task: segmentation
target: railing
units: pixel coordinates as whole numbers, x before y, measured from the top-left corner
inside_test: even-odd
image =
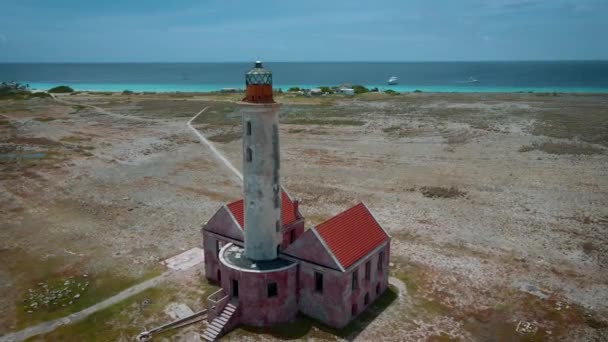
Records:
[[[219,289],[219,290],[210,295],[207,299],[207,310],[208,308],[207,317],[209,322],[211,321],[221,314],[222,311],[228,302],[229,301],[229,297],[223,289]]]
[[[206,318],[207,309],[204,309],[189,316],[181,318],[171,322],[152,329],[147,331],[141,332],[136,338],[137,341],[147,341],[152,338],[153,335],[160,333],[164,331],[181,327],[201,321]]]

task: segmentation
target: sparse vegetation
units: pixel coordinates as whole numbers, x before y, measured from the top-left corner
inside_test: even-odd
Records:
[[[288,92],[296,92],[300,91],[300,88],[298,87],[290,87],[288,90]]]
[[[347,119],[324,119],[302,118],[290,118],[281,122],[284,124],[288,124],[309,125],[322,125],[343,126],[363,126],[366,122],[361,120]]]
[[[536,120],[530,132],[535,135],[564,139],[575,139],[584,142],[598,144],[608,147],[608,118],[605,111],[599,110],[595,108],[577,108],[570,111],[566,108],[563,110],[539,111],[536,115]]]
[[[292,128],[288,130],[288,133],[300,133],[305,131],[305,129],[297,128]]]
[[[79,279],[77,283],[81,287],[85,287],[86,292],[82,292],[77,301],[73,301],[73,304],[68,305],[62,301],[57,301],[57,304],[52,304],[48,309],[30,312],[32,310],[21,305],[18,308],[17,314],[18,320],[18,326],[22,327],[64,316],[81,310],[115,294],[129,287],[146,279],[151,278],[160,274],[159,269],[153,268],[141,278],[120,277],[109,272],[94,274],[89,274],[87,278],[77,275]],[[37,280],[35,284],[49,284],[48,286],[52,288],[57,287],[53,284],[59,284],[59,281],[52,277],[50,278]],[[28,300],[31,293],[25,289],[20,301]],[[61,285],[67,280],[61,278]]]
[[[75,105],[73,106],[74,112],[69,113],[71,114],[76,114],[86,109],[87,107],[83,105]]]
[[[63,85],[49,89],[48,92],[51,93],[71,93],[75,91],[71,88],[71,87]]]
[[[33,119],[36,121],[41,122],[48,122],[56,120],[55,118],[49,117],[38,117]]]
[[[28,84],[23,84],[16,82],[2,82],[0,85],[0,100],[25,100],[33,98],[46,98],[51,97],[48,93],[40,92],[31,92]]]
[[[424,91],[417,89],[412,92],[416,93],[421,93]]]
[[[388,89],[384,91],[385,94],[392,95],[399,95],[400,93],[396,91],[391,89]]]
[[[518,150],[518,152],[523,152],[521,153],[529,152],[535,150],[535,147],[532,145],[522,145]]]
[[[361,85],[353,85],[352,88],[354,90],[355,94],[361,94],[368,93],[370,90],[367,88]]]
[[[228,143],[237,140],[241,139],[242,133],[243,132],[236,131],[230,130],[232,131],[226,131],[209,137],[209,140],[215,142],[224,143]]]
[[[324,93],[332,94],[333,93],[332,89],[328,86],[319,86],[319,89]]]
[[[133,91],[129,90],[124,90],[122,93],[122,95],[133,95],[134,93]]]
[[[528,152],[535,150],[541,151],[549,154],[560,155],[587,155],[602,154],[604,153],[603,149],[593,146],[589,144],[580,143],[558,142],[548,141],[550,142],[541,142],[543,143],[536,142],[531,145],[524,145],[519,148],[518,151],[523,153]]]
[[[431,198],[454,198],[466,196],[466,192],[460,190],[455,187],[449,187],[429,186],[425,186],[420,188],[421,193],[426,197]]]
[[[401,130],[401,126],[397,125],[395,125],[393,126],[387,127],[382,129],[382,130],[384,133],[388,133],[399,132],[397,131]]]

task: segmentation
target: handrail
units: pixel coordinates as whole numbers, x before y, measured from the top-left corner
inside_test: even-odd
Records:
[[[137,335],[136,340],[139,341],[146,341],[150,339],[153,335],[167,330],[172,329],[178,328],[183,326],[198,322],[205,319],[208,310],[206,308],[202,310],[194,313],[193,314],[159,326],[148,331],[144,331]]]

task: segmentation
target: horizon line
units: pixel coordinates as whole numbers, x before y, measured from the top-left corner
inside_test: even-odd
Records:
[[[515,60],[355,60],[351,61],[345,60],[303,60],[283,61],[275,60],[261,61],[264,63],[472,63],[495,62],[499,63],[536,62],[608,62],[608,59],[527,59],[519,59]],[[234,60],[232,61],[24,61],[0,61],[0,64],[206,64],[227,64],[250,63],[256,60]]]

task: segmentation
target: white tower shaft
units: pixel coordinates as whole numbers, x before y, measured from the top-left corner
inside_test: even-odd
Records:
[[[278,104],[243,104],[243,166],[244,188],[244,213],[245,257],[254,260],[272,260],[276,258],[280,239],[281,217],[281,190],[279,182],[280,156],[278,124]]]

